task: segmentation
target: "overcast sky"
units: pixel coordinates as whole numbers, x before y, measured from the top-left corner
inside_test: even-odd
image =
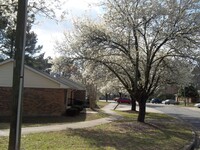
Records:
[[[98,0],[65,0],[65,5],[61,6],[63,7],[61,11],[57,11],[56,13],[58,16],[59,17],[60,16],[60,12],[64,10],[68,12],[65,21],[60,22],[56,23],[57,22],[49,19],[39,17],[36,19],[40,22],[32,27],[33,31],[37,34],[38,42],[38,44],[43,45],[43,51],[47,54],[44,56],[48,57],[47,56],[55,57],[56,55],[56,53],[54,51],[55,40],[61,40],[63,36],[63,32],[72,28],[72,17],[81,16],[85,14],[90,15],[91,17],[98,16],[96,15],[100,14],[100,8],[94,4],[100,1]]]

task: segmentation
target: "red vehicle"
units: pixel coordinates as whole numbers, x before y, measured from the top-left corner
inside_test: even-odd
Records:
[[[131,104],[131,99],[127,98],[121,98],[117,99],[117,102],[120,103],[126,103]]]

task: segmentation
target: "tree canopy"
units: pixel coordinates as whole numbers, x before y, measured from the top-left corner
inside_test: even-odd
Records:
[[[73,34],[70,36],[66,36],[67,40],[60,44],[59,48],[61,53],[69,56],[74,60],[81,60],[85,62],[90,63],[96,66],[103,66],[115,76],[129,93],[133,101],[132,106],[132,110],[135,110],[135,101],[139,102],[139,112],[138,121],[144,122],[145,116],[145,103],[149,96],[153,94],[160,83],[166,81],[166,73],[176,64],[169,65],[169,62],[174,60],[179,57],[183,59],[196,59],[199,53],[200,9],[199,10],[200,5],[199,1],[189,0],[182,1],[172,0],[107,0],[102,2],[102,6],[104,9],[104,14],[100,21],[96,22],[91,20],[85,19],[79,20],[74,24],[75,28]],[[97,74],[103,71],[105,70],[98,70]]]
[[[186,97],[197,98],[199,95],[197,89],[193,86],[191,85],[180,89],[179,92],[179,96]]]
[[[44,58],[44,53],[41,53],[42,47],[41,45],[37,45],[37,36],[32,30],[31,32],[31,28],[35,21],[35,15],[42,15],[49,18],[54,19],[55,17],[55,10],[60,8],[61,4],[59,1],[55,1],[57,2],[51,0],[47,2],[43,0],[36,1],[32,0],[30,0],[28,4],[28,17],[27,26],[26,37],[25,58],[25,63],[30,66],[47,71],[51,66],[51,65],[48,61],[52,58]],[[17,4],[18,6],[17,0],[3,0],[5,1],[0,0],[1,4],[0,5],[0,53],[1,55],[0,60],[2,61],[5,59],[9,58],[13,58],[15,53],[15,47],[16,25],[16,15],[18,7]]]

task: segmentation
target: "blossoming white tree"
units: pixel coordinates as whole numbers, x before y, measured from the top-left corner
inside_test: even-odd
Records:
[[[77,60],[83,60],[96,66],[103,66],[109,70],[121,83],[128,92],[133,100],[137,101],[139,105],[139,110],[138,121],[144,122],[145,118],[145,110],[147,98],[154,93],[159,83],[164,79],[166,68],[168,68],[167,62],[173,58],[179,57],[193,59],[198,54],[200,26],[200,2],[197,0],[185,0],[183,1],[171,0],[106,0],[102,5],[105,11],[105,13],[101,21],[96,23],[89,20],[80,20],[75,23],[75,30],[73,36],[67,37],[69,45],[65,49],[61,48],[60,50],[71,56],[72,59]],[[135,110],[135,104],[133,101],[132,106],[132,110]]]

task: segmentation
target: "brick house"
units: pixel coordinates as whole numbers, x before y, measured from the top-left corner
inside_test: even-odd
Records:
[[[24,72],[24,86],[23,109],[23,116],[60,116],[65,112],[66,108],[73,104],[75,99],[85,101],[85,87],[82,85],[71,80],[62,78],[57,78],[53,77],[48,74],[38,71],[32,68],[25,65]],[[12,88],[13,69],[14,61],[11,59],[0,63],[0,116],[10,116],[11,112]]]

